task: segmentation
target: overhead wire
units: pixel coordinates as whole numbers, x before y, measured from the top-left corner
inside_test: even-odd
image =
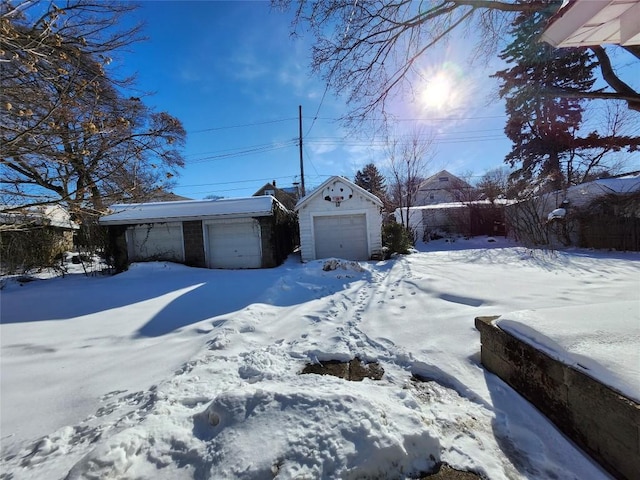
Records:
[[[325,83],[324,91],[314,117],[313,116],[312,122],[306,134],[307,137],[314,126],[324,102],[327,93],[330,86],[330,82],[328,78]],[[357,6],[358,0],[354,0],[353,7],[346,26],[341,43],[343,46],[346,41],[349,32]]]
[[[190,133],[200,133],[220,130],[229,129],[240,128],[250,126],[255,126],[268,124],[281,123],[286,121],[297,120],[297,117],[289,117],[291,118],[286,118],[264,121],[225,126],[214,127],[198,130],[190,131]]]

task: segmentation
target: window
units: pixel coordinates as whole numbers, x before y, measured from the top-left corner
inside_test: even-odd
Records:
[[[439,177],[439,181],[442,182],[448,182],[449,180],[449,178],[447,177]]]
[[[268,195],[275,196],[275,190],[271,189],[265,189],[263,195],[268,196]]]

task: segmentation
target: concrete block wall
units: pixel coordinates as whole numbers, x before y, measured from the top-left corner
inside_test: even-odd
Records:
[[[493,325],[492,321],[499,317],[477,317],[475,324],[481,335],[481,360],[485,368],[501,378],[548,417],[559,429],[616,478],[628,480],[640,478],[640,405],[572,367],[562,363]]]
[[[186,265],[198,267],[207,267],[206,262],[204,246],[203,229],[202,221],[198,220],[196,221],[185,221],[182,223],[185,261]]]

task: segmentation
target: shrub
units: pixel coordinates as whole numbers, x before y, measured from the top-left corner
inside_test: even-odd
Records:
[[[391,223],[383,226],[383,245],[389,254],[398,253],[403,254],[407,254],[414,245],[414,233],[403,225],[399,223]]]

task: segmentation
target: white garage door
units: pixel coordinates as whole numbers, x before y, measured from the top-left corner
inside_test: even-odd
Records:
[[[314,232],[316,259],[334,257],[351,260],[369,260],[367,240],[366,218],[364,214],[359,215],[323,216],[314,217]]]
[[[145,260],[159,260],[184,262],[182,227],[181,223],[165,223],[163,224],[150,224],[129,229],[130,252],[132,261]]]
[[[258,221],[251,219],[244,219],[240,221],[207,223],[208,241],[208,260],[210,268],[260,268],[262,264],[260,227]]]

